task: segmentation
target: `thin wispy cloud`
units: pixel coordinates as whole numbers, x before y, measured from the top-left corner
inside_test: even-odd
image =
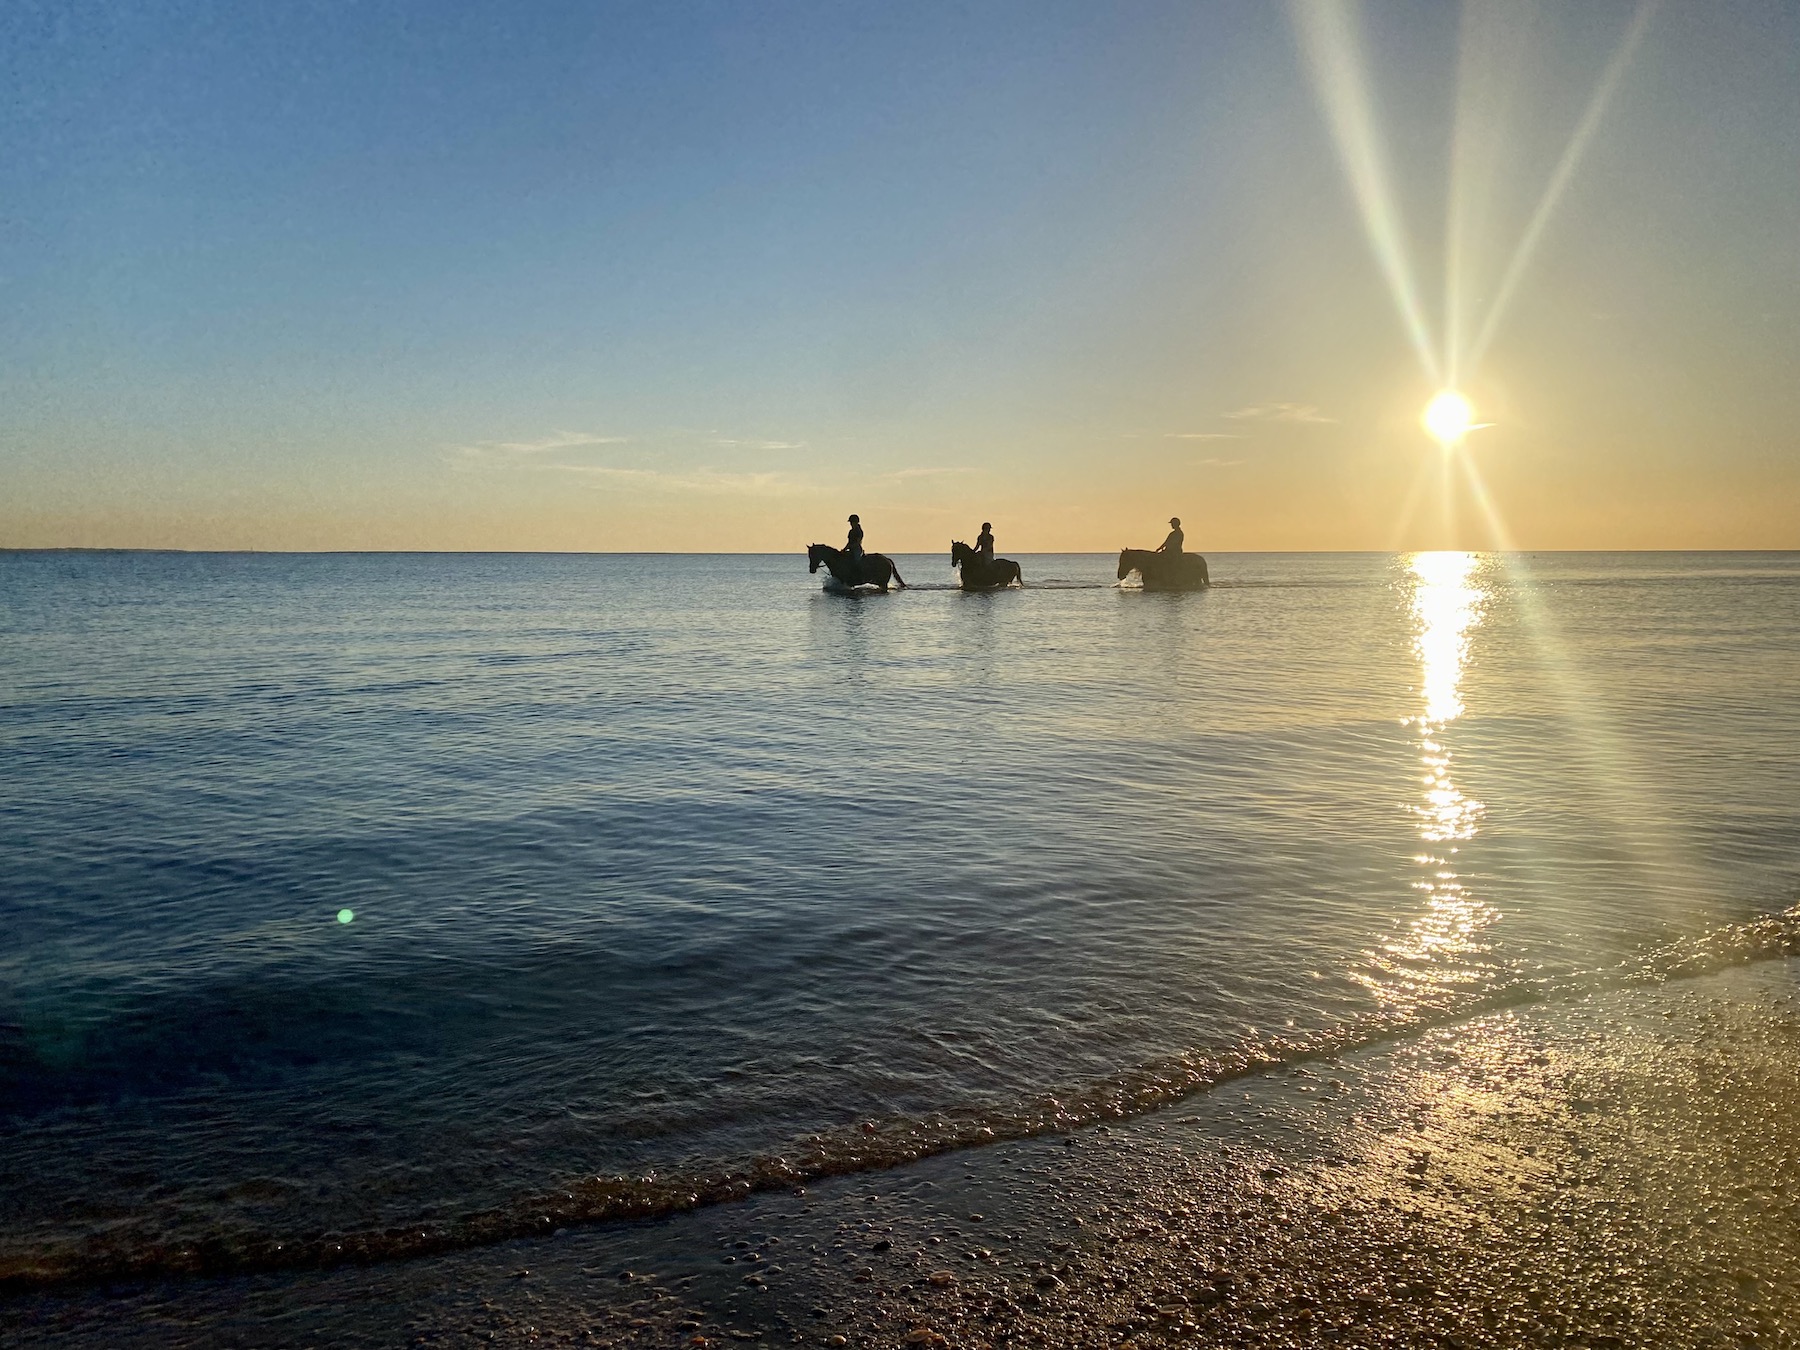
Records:
[[[482,458],[536,455],[585,447],[624,444],[629,438],[574,431],[560,431],[539,439],[515,441],[485,441],[457,447],[458,452],[467,458]]]
[[[1283,402],[1252,405],[1224,415],[1231,420],[1255,420],[1313,424],[1333,424],[1337,419],[1325,416],[1316,406]]]
[[[597,484],[659,492],[774,497],[815,490],[809,481],[778,472],[730,472],[703,466],[673,470],[603,462],[590,451],[631,445],[633,438],[574,431],[561,431],[533,440],[479,442],[458,447],[451,467],[463,472],[475,471],[575,475]],[[719,439],[718,445],[736,448],[800,448],[799,443]]]
[[[882,476],[890,480],[904,480],[977,473],[979,469],[973,466],[946,466],[942,467],[914,467],[896,470]]]
[[[809,481],[781,473],[732,473],[703,468],[682,472],[605,465],[564,463],[538,466],[547,470],[565,472],[621,485],[634,485],[656,491],[700,493],[720,495],[789,496],[815,491],[815,486]]]
[[[1165,438],[1192,441],[1204,441],[1235,440],[1243,438],[1241,433],[1213,432],[1186,432],[1184,433],[1167,433]]]
[[[1238,466],[1247,462],[1241,459],[1230,459],[1208,458],[1198,461],[1199,466],[1222,467]]]
[[[794,450],[806,448],[807,442],[744,439],[716,438],[712,443],[725,448],[767,451]]]
[[[478,472],[511,466],[515,467],[542,466],[545,459],[564,454],[626,444],[629,438],[586,432],[560,431],[538,439],[510,441],[485,441],[451,447],[449,463],[458,472]]]

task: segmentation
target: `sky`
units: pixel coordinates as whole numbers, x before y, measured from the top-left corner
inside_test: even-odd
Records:
[[[992,520],[1002,553],[1153,546],[1180,514],[1192,549],[1800,548],[1800,6],[1775,0],[1526,3],[844,3],[298,3],[275,6],[11,0],[0,22],[0,547],[787,551],[840,540],[849,511],[861,512],[872,549],[937,552]],[[1486,424],[1446,451],[1419,424],[1425,401],[1452,381]]]

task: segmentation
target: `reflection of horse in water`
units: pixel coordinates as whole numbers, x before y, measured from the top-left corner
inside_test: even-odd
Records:
[[[952,565],[960,569],[962,588],[966,590],[986,589],[1007,586],[1016,583],[1022,586],[1022,572],[1017,561],[1003,558],[985,560],[972,548],[961,541],[953,541],[951,548]]]
[[[1117,575],[1121,581],[1133,571],[1140,573],[1144,589],[1162,591],[1198,589],[1210,585],[1207,564],[1202,556],[1192,553],[1173,554],[1141,549],[1123,549],[1120,554]]]
[[[888,591],[890,579],[904,589],[906,584],[891,559],[879,553],[863,553],[860,563],[845,552],[827,545],[813,543],[808,549],[809,573],[816,573],[821,565],[826,566],[832,577],[846,587],[873,585],[884,593]]]

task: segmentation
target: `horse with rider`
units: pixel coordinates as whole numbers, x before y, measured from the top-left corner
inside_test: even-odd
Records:
[[[1117,578],[1122,581],[1134,571],[1138,572],[1145,590],[1166,591],[1199,589],[1211,584],[1206,560],[1200,555],[1184,551],[1185,536],[1179,518],[1171,518],[1169,532],[1161,546],[1154,550],[1123,549],[1118,557]]]
[[[848,518],[849,529],[845,546],[842,550],[814,542],[808,548],[809,572],[816,573],[822,565],[841,586],[852,589],[862,586],[873,586],[883,593],[889,592],[890,581],[905,589],[906,584],[892,560],[882,553],[866,553],[863,546],[864,533],[858,514],[852,513]]]
[[[959,540],[951,543],[951,564],[960,571],[960,586],[965,590],[982,590],[1022,584],[1022,572],[1016,560],[995,557],[995,545],[991,522],[983,522],[974,548]]]

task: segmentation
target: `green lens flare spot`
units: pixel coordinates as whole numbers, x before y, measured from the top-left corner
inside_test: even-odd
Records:
[[[341,924],[350,924],[353,920],[355,916],[354,911],[348,908],[342,908],[337,913],[337,921]]]

